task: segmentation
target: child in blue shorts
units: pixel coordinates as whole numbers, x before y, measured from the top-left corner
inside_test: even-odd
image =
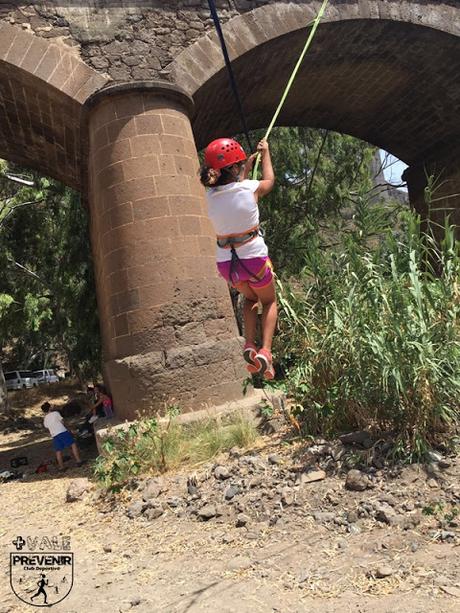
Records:
[[[41,405],[42,410],[45,414],[44,425],[49,431],[53,439],[53,445],[56,455],[59,472],[64,470],[63,456],[62,451],[70,446],[78,467],[83,464],[80,457],[79,451],[72,434],[63,424],[63,418],[59,412],[55,409],[53,409],[49,402],[46,402]]]

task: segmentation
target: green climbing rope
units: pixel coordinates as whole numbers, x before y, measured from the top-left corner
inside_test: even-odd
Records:
[[[318,26],[323,16],[328,4],[329,0],[323,0],[321,7],[314,21],[308,37],[302,52],[297,62],[289,79],[280,101],[266,132],[264,138],[268,139],[290,90],[303,60],[310,46],[316,32]],[[260,156],[257,156],[254,166],[252,177],[257,179],[257,174]]]

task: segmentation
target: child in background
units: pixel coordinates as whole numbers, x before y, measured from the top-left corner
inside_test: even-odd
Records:
[[[70,431],[63,425],[63,418],[59,412],[51,406],[49,402],[46,402],[41,405],[42,410],[45,414],[44,425],[49,431],[53,439],[53,446],[56,453],[56,457],[59,471],[65,470],[63,460],[63,456],[62,451],[70,446],[78,467],[83,464],[80,457],[78,448]]]
[[[245,296],[243,315],[245,332],[244,358],[248,364],[247,368],[250,373],[260,372],[267,379],[273,379],[274,373],[271,350],[277,318],[277,307],[272,267],[267,248],[259,229],[259,219],[258,200],[272,190],[275,180],[267,140],[258,142],[257,152],[248,158],[240,144],[230,138],[221,138],[211,142],[205,150],[205,164],[201,170],[201,181],[207,188],[208,213],[216,233],[217,243],[217,268],[223,278]],[[247,179],[257,154],[262,157],[262,177],[261,181]],[[259,300],[262,305],[262,347],[258,350],[255,344],[257,320],[257,307]]]

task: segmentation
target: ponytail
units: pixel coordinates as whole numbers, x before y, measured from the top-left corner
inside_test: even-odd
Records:
[[[206,187],[210,187],[215,186],[218,182],[221,176],[221,172],[219,170],[211,168],[205,165],[200,169],[200,180],[202,184]]]
[[[217,169],[203,165],[200,170],[200,180],[202,184],[206,187],[214,187],[228,184],[235,181],[235,178],[232,172],[232,167],[235,165],[228,166],[221,169]]]

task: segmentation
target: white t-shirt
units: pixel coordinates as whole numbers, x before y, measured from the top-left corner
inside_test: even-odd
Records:
[[[54,437],[66,431],[67,429],[63,423],[63,418],[59,412],[55,411],[52,411],[45,415],[44,421],[44,425],[49,431],[52,437]]]
[[[259,210],[254,195],[259,186],[259,180],[246,180],[212,188],[207,191],[208,214],[213,225],[216,235],[222,235],[241,234],[259,225]],[[247,243],[235,248],[239,259],[245,259],[268,256],[268,250],[262,236],[258,236]],[[222,262],[231,260],[231,250],[216,246],[216,262]]]

